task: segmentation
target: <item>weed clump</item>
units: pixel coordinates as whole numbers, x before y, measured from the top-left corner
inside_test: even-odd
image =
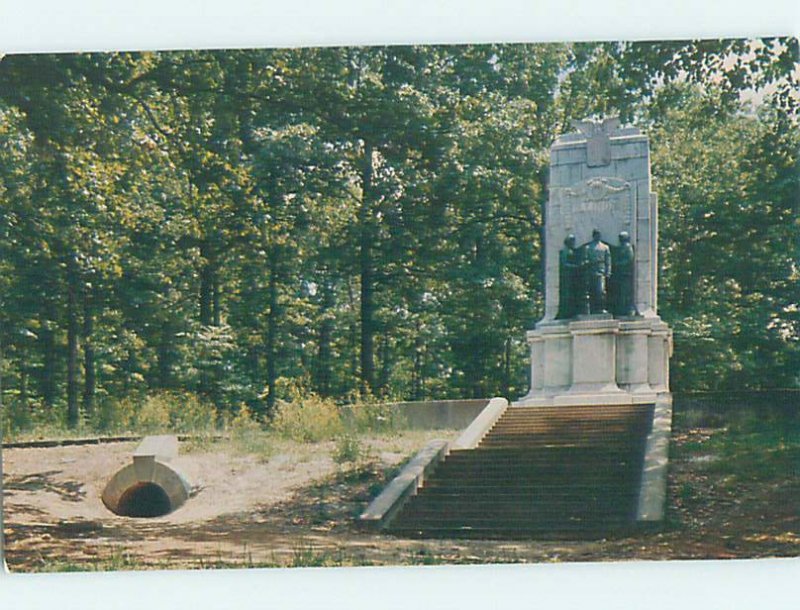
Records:
[[[341,465],[347,463],[355,463],[367,457],[368,453],[361,440],[356,436],[350,433],[342,434],[337,440],[333,454],[333,458],[336,463]]]
[[[274,448],[267,433],[246,406],[241,406],[237,413],[230,422],[228,428],[231,442],[238,452],[255,455],[263,461],[268,460],[274,452]]]
[[[272,422],[272,427],[280,436],[299,442],[317,442],[325,440],[332,440],[344,431],[344,427],[339,408],[333,400],[323,398],[313,393],[309,393],[303,396],[295,394],[286,401],[279,401]]]

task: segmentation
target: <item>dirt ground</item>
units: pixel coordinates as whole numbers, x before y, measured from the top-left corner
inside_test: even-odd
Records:
[[[99,500],[104,485],[114,472],[127,463],[136,444],[128,443],[42,449],[8,449],[3,452],[3,473],[5,554],[9,569],[21,571],[275,566],[352,565],[630,560],[634,559],[779,557],[800,555],[800,483],[796,453],[781,457],[766,477],[739,475],[719,466],[720,457],[704,447],[713,447],[714,435],[724,435],[727,429],[699,428],[673,435],[667,519],[661,529],[617,538],[587,541],[417,540],[361,531],[354,520],[409,456],[431,439],[453,436],[440,431],[403,433],[361,440],[368,449],[358,463],[336,464],[334,442],[305,445],[283,441],[267,459],[234,451],[228,442],[213,443],[181,455],[174,464],[197,489],[184,506],[167,516],[149,519],[136,519],[112,515]]]

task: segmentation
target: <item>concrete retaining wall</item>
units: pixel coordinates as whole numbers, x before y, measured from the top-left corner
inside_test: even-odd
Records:
[[[665,508],[667,485],[667,475],[672,418],[672,397],[668,394],[664,394],[657,399],[654,409],[652,426],[646,441],[645,453],[640,486],[637,511],[637,521],[641,523],[651,523],[663,520]]]
[[[380,406],[389,410],[399,425],[413,429],[441,429],[460,430],[466,428],[481,412],[488,403],[490,399],[465,399],[463,400],[445,400],[387,403]],[[344,418],[351,417],[354,409],[359,407],[344,406],[341,411]]]

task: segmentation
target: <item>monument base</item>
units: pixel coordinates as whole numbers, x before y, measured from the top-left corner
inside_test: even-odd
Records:
[[[616,319],[606,314],[580,316],[571,320],[542,320],[527,336],[531,351],[531,391],[512,406],[556,406],[632,404],[654,403],[658,397],[669,394],[668,363],[672,348],[672,333],[668,326],[656,315],[629,317]]]

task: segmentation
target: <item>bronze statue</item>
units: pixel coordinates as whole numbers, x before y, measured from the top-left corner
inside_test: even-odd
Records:
[[[570,234],[564,239],[564,246],[559,253],[559,295],[557,319],[566,319],[574,317],[579,311],[579,300],[581,292],[581,251],[575,248],[576,239],[574,235]]]
[[[634,271],[635,253],[628,232],[622,231],[619,235],[619,246],[615,248],[613,265],[614,271],[611,283],[613,287],[613,300],[612,313],[619,316],[634,316],[638,314],[635,304],[634,291]]]
[[[589,312],[593,314],[598,313],[606,313],[607,283],[611,273],[611,255],[609,247],[601,241],[600,230],[594,229],[592,233],[592,241],[584,246],[584,263],[586,267],[586,284],[589,300]]]

